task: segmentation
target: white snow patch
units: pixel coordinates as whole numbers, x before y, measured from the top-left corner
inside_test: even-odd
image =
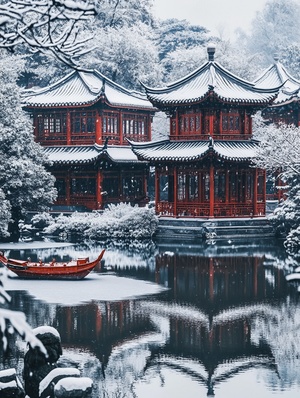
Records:
[[[74,244],[73,243],[61,242],[41,241],[34,241],[30,242],[26,242],[6,243],[1,243],[0,245],[0,249],[3,250],[26,250],[42,248],[58,248],[63,247],[74,246]]]
[[[33,331],[36,337],[39,334],[43,335],[44,334],[48,333],[53,335],[57,337],[60,341],[60,335],[58,331],[54,328],[49,326],[41,326],[34,329],[33,330]]]
[[[57,392],[60,390],[64,390],[69,392],[74,390],[85,391],[88,389],[92,388],[93,383],[91,379],[87,377],[75,378],[77,377],[68,377],[60,380],[55,386],[54,391]]]
[[[17,386],[17,384],[15,380],[11,381],[8,381],[10,382],[4,383],[0,382],[0,393],[1,391],[2,390],[9,389],[9,388],[13,389],[11,388],[16,388]]]
[[[67,306],[72,305],[77,305],[92,301],[116,301],[132,299],[142,296],[158,294],[167,289],[157,284],[138,280],[110,275],[100,275],[95,273],[91,273],[84,279],[79,281],[45,280],[22,280],[17,277],[11,278],[7,278],[5,282],[5,287],[7,291],[27,291],[35,298],[50,303],[63,305]]]
[[[8,369],[0,370],[0,377],[15,377],[16,375],[16,370],[13,368]]]
[[[56,368],[52,370],[51,370],[47,376],[40,382],[39,389],[39,394],[41,395],[46,388],[52,383],[55,378],[60,377],[70,377],[70,376],[79,378],[80,376],[80,372],[78,369],[74,368]]]

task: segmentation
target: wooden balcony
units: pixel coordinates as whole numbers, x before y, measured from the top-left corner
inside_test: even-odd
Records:
[[[166,202],[160,202],[156,204],[156,213],[161,216],[170,217],[185,217],[192,218],[199,217],[210,218],[210,207],[209,203],[177,203],[176,210],[174,207],[174,203]],[[219,218],[251,217],[253,217],[253,205],[248,203],[241,204],[237,203],[216,203],[214,206],[214,212],[213,210],[214,217]],[[258,202],[257,205],[257,214],[254,216],[261,216],[265,215],[265,204]]]

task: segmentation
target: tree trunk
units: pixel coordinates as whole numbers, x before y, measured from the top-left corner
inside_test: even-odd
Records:
[[[21,213],[20,209],[16,208],[12,208],[11,214],[12,216],[12,220],[9,224],[8,227],[8,231],[10,234],[8,240],[14,242],[18,242],[18,241],[20,237],[20,233],[19,222],[21,218]]]

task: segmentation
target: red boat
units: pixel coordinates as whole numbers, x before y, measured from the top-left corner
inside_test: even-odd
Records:
[[[84,258],[80,258],[67,262],[56,262],[54,258],[51,262],[47,263],[40,261],[36,262],[6,258],[0,251],[0,262],[21,278],[34,279],[82,279],[87,275],[100,263],[105,251],[104,248],[96,260],[90,262],[88,257]]]

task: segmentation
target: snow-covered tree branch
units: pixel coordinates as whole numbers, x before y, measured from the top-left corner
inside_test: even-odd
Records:
[[[90,37],[80,35],[80,25],[81,21],[90,19],[95,13],[95,9],[92,1],[73,0],[5,0],[0,5],[0,47],[12,50],[20,44],[25,44],[33,51],[38,51],[53,55],[63,62],[70,65],[75,65],[75,59],[89,50],[87,44]]]
[[[279,124],[281,125],[270,124],[266,124],[260,116],[256,116],[254,119],[254,132],[255,136],[260,142],[260,149],[257,158],[257,163],[259,167],[264,168],[270,171],[280,171],[280,178],[285,180],[292,176],[300,175],[300,128],[293,125]]]
[[[260,140],[260,147],[256,162],[258,166],[277,173],[279,179],[284,182],[284,188],[286,199],[282,201],[276,209],[274,213],[270,218],[273,222],[278,232],[282,234],[286,237],[285,245],[293,253],[300,253],[300,128],[295,126],[282,124],[278,125],[272,124],[266,124],[261,117],[255,117],[254,129],[256,138]]]

